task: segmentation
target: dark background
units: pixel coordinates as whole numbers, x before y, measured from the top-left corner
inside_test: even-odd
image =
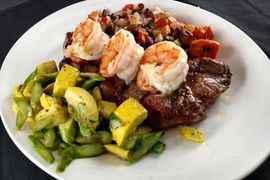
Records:
[[[183,0],[183,2],[201,7],[222,17],[229,21],[238,27],[251,37],[263,50],[270,58],[270,1],[268,0],[187,0]],[[33,25],[48,15],[66,6],[81,1],[79,0],[0,0],[0,60],[1,66],[5,57],[9,50],[19,37]],[[40,169],[22,154],[11,140],[3,126],[2,121],[0,121],[0,179],[7,180],[5,179],[36,180],[45,180],[54,179]],[[268,158],[260,167],[246,178],[246,180],[257,179],[263,180],[266,179],[270,179],[270,158]]]

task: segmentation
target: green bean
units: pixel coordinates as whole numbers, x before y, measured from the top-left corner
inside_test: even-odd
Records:
[[[48,148],[53,151],[60,149],[59,148],[59,146],[62,141],[60,137],[56,135],[56,137],[51,147]]]
[[[103,144],[110,144],[112,140],[111,134],[109,132],[105,131],[97,131],[96,133],[99,137],[99,142]]]
[[[141,135],[134,135],[132,136],[125,141],[121,146],[123,149],[129,149],[127,150],[133,149],[137,142],[137,140],[141,138]]]
[[[24,82],[22,86],[20,88],[20,92],[22,93],[26,86],[29,82],[30,80],[31,82],[32,78],[33,80],[36,74],[36,70],[37,72],[36,68],[27,78]]]
[[[70,148],[70,145],[63,142],[61,142],[61,139],[58,147],[58,154],[61,156],[64,150],[68,148],[69,146]]]
[[[155,144],[154,145],[150,150],[150,152],[161,154],[165,149],[166,148],[166,144],[165,144],[162,142],[158,142]]]
[[[75,160],[74,155],[74,149],[71,147],[67,147],[67,148],[62,150],[61,157],[56,169],[57,172],[63,172],[68,165],[73,161],[74,158]]]
[[[76,130],[76,126],[74,120],[71,118],[69,118],[66,122],[59,125],[59,129],[62,140],[67,143],[71,143],[75,140]]]
[[[92,143],[94,144],[90,144],[78,146],[71,146],[62,151],[61,156],[60,162],[58,164],[56,170],[58,172],[63,172],[65,169],[74,159],[79,158],[84,158],[96,156],[101,154],[104,152],[104,148],[102,144],[98,143]]]
[[[42,83],[46,83],[51,81],[55,79],[59,73],[60,72],[52,72],[54,73],[42,74],[37,74],[34,78],[35,81]]]
[[[95,80],[90,79],[88,80],[87,80],[83,83],[81,87],[88,91],[95,86],[96,82]]]
[[[61,152],[61,157],[56,169],[57,172],[63,172],[68,165],[73,161],[73,158],[72,157],[68,157],[63,155],[65,151],[64,149],[62,153]]]
[[[37,121],[34,121],[30,126],[30,127],[32,130],[32,131],[36,132],[34,131],[39,131],[47,127],[51,122],[51,118],[43,118],[45,119],[41,119]]]
[[[93,128],[85,126],[83,123],[79,122],[78,122],[80,134],[85,137],[90,137],[93,133]]]
[[[104,78],[101,74],[97,73],[85,73],[81,72],[80,75],[82,77],[94,80],[95,81],[104,81],[105,79]]]
[[[52,147],[54,142],[56,138],[56,134],[53,128],[50,129],[45,133],[44,138],[44,145],[49,148]]]
[[[43,139],[45,134],[46,133],[39,131],[35,131],[37,132],[33,132],[32,135],[33,136],[36,138],[41,139]]]
[[[40,140],[31,135],[28,138],[36,152],[47,162],[50,164],[52,164],[54,161],[55,160],[53,155],[51,151],[44,146]]]
[[[61,156],[64,150],[64,148],[59,147],[57,150],[58,155]]]
[[[19,111],[16,116],[16,127],[19,131],[21,128],[24,124],[27,118],[26,116]]]
[[[81,144],[88,144],[95,143],[99,142],[100,137],[98,136],[100,135],[94,134],[88,137],[80,136],[78,136],[76,138],[76,142],[77,142]]]
[[[62,142],[59,144],[59,147],[64,148],[64,149],[70,147],[70,145],[66,143]]]
[[[102,144],[100,143],[92,143],[94,144],[89,144],[78,146],[73,146],[69,148],[73,148],[74,152],[73,157],[76,158],[84,158],[96,156],[102,154],[104,152],[104,148]]]
[[[78,136],[76,138],[76,142],[80,143],[81,144],[87,144],[96,143],[98,142],[103,144],[107,144],[111,143],[112,139],[111,134],[109,132],[105,131],[97,131],[96,134],[94,134],[88,137]]]
[[[122,125],[122,123],[119,117],[116,116],[115,113],[111,113],[110,117],[109,118],[110,126],[112,129],[116,129]]]
[[[21,129],[21,128],[25,122],[25,120],[29,117],[31,117],[33,113],[31,108],[29,104],[26,99],[18,97],[13,97],[12,100],[12,104],[13,108],[16,112],[16,127],[18,130]]]
[[[38,108],[36,107],[40,106],[40,98],[43,92],[43,89],[41,83],[35,81],[33,84],[31,91],[31,99],[30,103],[32,108]]]
[[[140,139],[138,140],[133,149],[133,153],[131,155],[128,160],[131,164],[140,158],[150,150],[153,146],[155,144],[160,140],[163,134],[163,132],[154,132],[156,133],[151,133],[142,135]]]

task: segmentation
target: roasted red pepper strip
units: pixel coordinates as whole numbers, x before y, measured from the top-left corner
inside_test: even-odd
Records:
[[[196,26],[194,31],[193,34],[194,38],[199,39],[213,39],[213,33],[210,26]]]
[[[220,46],[220,43],[216,42],[217,41],[202,39],[197,39],[199,40],[194,40],[192,41],[188,52],[190,53],[188,54],[192,57],[200,58],[201,57],[209,57],[215,59]]]

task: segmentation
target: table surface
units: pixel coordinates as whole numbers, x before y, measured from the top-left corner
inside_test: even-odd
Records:
[[[270,11],[268,10],[270,6],[270,1],[254,0],[217,0],[213,1],[205,0],[183,0],[183,2],[197,6],[199,6],[224,18],[238,27],[251,37],[263,50],[269,58],[270,56]],[[33,25],[48,15],[66,6],[81,1],[79,0],[51,0],[47,1],[43,0],[1,0],[0,5],[0,64],[2,65],[4,59],[9,50],[19,37]],[[0,153],[0,179],[12,179],[29,180],[34,179],[45,180],[54,179],[40,169],[22,154],[11,140],[4,128],[1,120],[0,123],[0,140],[1,144]],[[270,158],[268,158],[260,167],[247,177],[244,179],[270,179]]]

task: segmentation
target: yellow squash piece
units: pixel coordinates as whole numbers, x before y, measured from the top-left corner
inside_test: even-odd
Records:
[[[65,64],[62,68],[60,72],[55,81],[53,92],[53,95],[56,96],[64,97],[66,90],[70,87],[74,87],[76,86],[76,82],[79,75],[79,70],[74,67],[73,67],[69,65]]]
[[[130,150],[126,150],[121,148],[118,146],[114,144],[106,144],[108,145],[104,145],[105,149],[112,154],[113,154],[119,157],[124,160],[128,160],[129,154],[130,154]]]
[[[179,131],[182,137],[187,140],[199,143],[201,143],[205,140],[204,139],[202,132],[199,129],[187,126],[179,126]]]
[[[31,99],[31,91],[34,81],[34,79],[31,79],[26,85],[23,91],[23,96],[27,98],[27,99]]]
[[[57,126],[62,123],[66,122],[69,116],[67,109],[60,105],[61,104],[55,103],[50,106],[51,107],[45,108],[38,113],[35,118],[36,121],[42,120],[46,118],[50,119],[51,120],[49,125],[48,128],[54,127]]]
[[[102,116],[107,119],[109,119],[109,117],[111,114],[112,113],[117,109],[117,105],[115,103],[107,101],[101,100],[102,101],[98,101],[98,105],[99,111]]]
[[[61,104],[61,102],[55,98],[48,95],[44,93],[43,93],[40,98],[40,102],[42,107],[45,108],[49,108],[52,104],[57,103]]]
[[[17,97],[23,97],[23,95],[20,90],[20,89],[22,85],[18,85],[20,86],[16,86],[12,88],[12,93]]]
[[[34,122],[36,120],[32,117],[30,117],[26,119],[26,122],[30,124]]]
[[[121,146],[124,141],[129,137],[134,134],[137,127],[138,126],[145,120],[148,114],[147,110],[135,99],[134,98],[130,98],[125,101],[118,107],[114,113],[121,121],[122,125],[114,129],[111,127],[112,136],[119,146]]]
[[[75,108],[79,106],[83,106],[84,111],[83,115],[84,117],[80,120],[87,124],[87,121],[98,121],[99,119],[99,114],[97,104],[94,98],[89,92],[82,88],[78,87],[71,87],[66,90],[65,97],[69,105],[70,105]]]

